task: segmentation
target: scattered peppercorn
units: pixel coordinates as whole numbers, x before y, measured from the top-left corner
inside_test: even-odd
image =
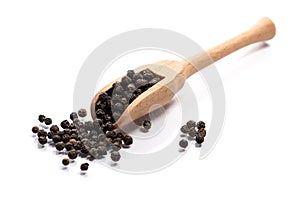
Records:
[[[111,157],[112,161],[116,162],[120,160],[121,157],[119,152],[117,151],[112,151],[111,153]]]
[[[151,127],[151,122],[149,120],[145,120],[143,123],[143,126],[145,130],[149,130]]]
[[[188,133],[189,129],[187,125],[183,125],[180,130],[181,130],[182,133]]]
[[[68,158],[64,158],[62,161],[62,164],[65,166],[69,165],[70,161]]]
[[[196,127],[196,122],[192,120],[191,120],[189,121],[188,121],[186,125],[187,125],[188,128],[192,128]]]
[[[87,171],[89,167],[89,164],[87,163],[83,163],[83,165],[82,163],[80,167],[81,171]]]
[[[52,123],[52,119],[50,118],[46,118],[44,122],[46,125],[51,125]]]
[[[32,126],[32,132],[34,133],[38,133],[39,131],[39,127],[38,126],[34,126],[33,128]]]
[[[42,136],[38,138],[39,143],[42,145],[46,144],[47,142],[47,138],[44,136]]]
[[[41,115],[38,116],[38,120],[42,123],[45,121],[46,117],[45,116],[41,114]]]
[[[87,115],[87,113],[86,109],[82,108],[78,110],[78,115],[83,118],[84,117],[88,116]]]
[[[203,121],[200,121],[197,123],[197,127],[198,129],[205,128],[205,123]]]
[[[188,141],[184,139],[182,139],[181,141],[180,139],[179,145],[180,147],[185,148],[188,146]]]
[[[59,142],[55,144],[55,148],[59,151],[61,151],[65,148],[65,144],[63,142]]]
[[[71,159],[76,159],[77,158],[77,154],[76,150],[72,150],[68,152],[68,157]]]
[[[70,115],[70,118],[73,122],[75,118],[76,120],[78,117],[77,113],[76,112],[72,112]]]
[[[196,137],[196,141],[198,144],[202,144],[204,141],[204,137],[197,135]]]
[[[131,136],[127,135],[123,138],[123,139],[124,144],[127,145],[131,145],[133,142],[133,140]]]

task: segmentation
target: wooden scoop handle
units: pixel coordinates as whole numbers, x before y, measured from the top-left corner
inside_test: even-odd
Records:
[[[183,74],[185,78],[187,78],[198,71],[211,64],[239,49],[254,43],[269,40],[274,37],[276,32],[276,28],[274,24],[271,19],[267,18],[263,18],[256,23],[253,27],[237,36],[215,47],[210,49],[205,53],[191,57],[189,60],[190,62],[185,64],[183,68]]]

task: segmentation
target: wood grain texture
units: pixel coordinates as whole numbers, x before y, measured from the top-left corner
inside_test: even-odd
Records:
[[[135,69],[135,73],[145,69],[149,69],[157,75],[164,77],[161,81],[150,88],[135,99],[127,108],[115,124],[116,127],[122,127],[148,113],[150,108],[154,105],[165,105],[171,101],[174,96],[183,86],[186,79],[200,70],[239,49],[254,43],[271,39],[275,36],[276,30],[274,23],[268,18],[262,18],[255,26],[235,37],[213,48],[209,49],[206,53],[202,53],[191,57],[187,60],[180,61],[170,60],[161,61],[156,63],[142,66]],[[104,92],[110,88],[114,82],[120,80],[118,79],[113,81],[99,91],[94,97],[91,104],[91,110],[92,118],[96,119],[95,108],[95,104],[100,93]]]

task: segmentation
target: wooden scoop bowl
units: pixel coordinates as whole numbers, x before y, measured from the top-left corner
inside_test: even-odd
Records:
[[[134,70],[135,72],[139,72],[145,69],[149,69],[154,73],[164,78],[156,84],[144,92],[133,101],[128,106],[122,114],[120,118],[115,122],[114,126],[119,127],[126,125],[139,118],[149,113],[149,111],[152,106],[157,104],[163,106],[170,102],[175,94],[177,92],[182,88],[186,79],[198,71],[237,50],[246,46],[254,43],[271,39],[275,36],[276,30],[274,23],[268,18],[262,18],[258,23],[248,30],[233,38],[215,47],[210,49],[205,53],[191,57],[187,60],[176,61],[174,60],[165,60],[152,64],[139,67]],[[100,93],[104,92],[111,88],[113,83],[121,79],[118,79],[113,81],[98,92],[94,97],[91,104],[91,110],[92,118],[96,120],[95,105]]]

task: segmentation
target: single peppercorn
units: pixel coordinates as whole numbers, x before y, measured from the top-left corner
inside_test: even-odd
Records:
[[[84,117],[88,116],[87,115],[87,113],[86,109],[82,108],[78,110],[78,115],[83,118]],[[100,99],[100,96],[99,97]]]
[[[62,141],[62,139],[60,135],[56,134],[55,133],[52,137],[53,142],[56,143]]]
[[[69,165],[70,161],[68,158],[64,158],[62,161],[62,164],[65,166]]]
[[[76,120],[78,117],[77,113],[76,112],[72,112],[70,115],[70,118],[73,122],[75,118]]]
[[[197,134],[197,130],[196,132],[195,128],[190,128],[188,132],[188,135],[191,137],[195,137]]]
[[[188,141],[184,139],[182,139],[181,141],[180,139],[179,146],[182,148],[186,148],[188,145]]]
[[[204,128],[200,128],[197,132],[198,132],[198,135],[204,138],[206,135],[206,130]]]
[[[52,123],[52,119],[50,118],[46,118],[44,122],[46,125],[51,125]]]
[[[72,143],[68,142],[65,144],[65,149],[68,151],[70,151],[74,148]]]
[[[46,118],[44,114],[43,116],[42,114],[38,116],[38,120],[42,123],[44,122]]]
[[[204,137],[197,135],[196,137],[196,141],[198,144],[202,144],[204,141]]]
[[[197,127],[198,129],[205,128],[205,123],[203,121],[200,121],[197,123]]]
[[[76,150],[72,150],[68,152],[68,157],[71,159],[76,159],[77,158],[77,154]]]
[[[68,141],[73,145],[75,145],[77,142],[77,140],[73,138]]]
[[[33,128],[32,126],[32,132],[34,133],[38,133],[39,131],[39,127],[38,126],[34,126]]]
[[[134,70],[128,70],[127,72],[127,76],[132,79],[134,74],[135,74]]]
[[[44,130],[39,130],[37,134],[38,137],[46,137],[47,136],[47,132]]]
[[[112,161],[116,162],[120,160],[121,156],[119,152],[117,151],[112,151],[110,156]]]
[[[59,131],[59,127],[57,125],[53,125],[50,127],[50,131],[54,133],[58,133]]]
[[[145,130],[149,130],[151,127],[151,122],[148,120],[143,121],[143,124],[142,124]]]
[[[82,163],[80,167],[81,171],[87,171],[89,167],[89,164],[87,163],[83,163],[83,165]]]
[[[38,138],[39,143],[42,145],[46,144],[47,142],[47,138],[44,136],[42,136]]]
[[[182,133],[188,133],[189,129],[187,125],[183,125],[180,130],[181,130]]]
[[[127,145],[131,145],[133,142],[133,140],[131,136],[127,135],[123,138],[123,139],[124,144]]]
[[[69,128],[70,124],[68,121],[69,120],[65,120],[61,122],[60,125],[63,129],[65,129]]]
[[[65,148],[65,144],[63,142],[59,142],[55,144],[55,148],[59,151],[61,151]]]
[[[196,127],[196,122],[192,120],[189,120],[186,124],[188,128],[192,128]]]

